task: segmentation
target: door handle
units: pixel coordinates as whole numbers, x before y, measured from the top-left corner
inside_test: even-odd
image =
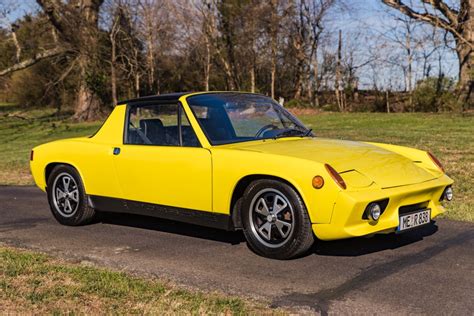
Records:
[[[113,151],[113,155],[119,155],[121,151],[120,148],[116,147],[114,147]]]

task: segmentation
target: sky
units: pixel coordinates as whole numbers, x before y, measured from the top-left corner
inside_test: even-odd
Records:
[[[365,34],[364,39],[354,46],[359,53],[360,59],[359,63],[363,63],[368,57],[367,56],[375,52],[379,52],[378,56],[381,60],[394,58],[390,56],[398,56],[394,61],[399,64],[386,69],[378,77],[383,87],[389,85],[398,90],[404,89],[406,84],[404,80],[403,72],[400,66],[407,66],[405,51],[398,45],[392,43],[384,49],[380,49],[380,41],[389,38],[393,38],[393,33],[396,33],[404,39],[404,29],[398,22],[397,24],[395,17],[404,17],[397,11],[385,5],[379,0],[350,0],[348,3],[349,9],[342,13],[343,18],[339,18],[335,23],[335,29],[340,29],[349,36],[355,33],[361,33]],[[430,59],[431,69],[430,76],[437,76],[439,72],[438,61],[441,57],[442,62],[441,71],[446,77],[455,78],[458,73],[458,60],[454,50],[447,48],[436,50]],[[421,79],[423,75],[423,61],[421,48],[414,48],[415,54],[415,60],[413,66],[414,75],[412,85],[414,86],[417,80]],[[368,88],[372,86],[374,74],[368,66],[359,71],[360,85]],[[416,28],[420,34],[431,34],[433,28],[426,24],[421,23]],[[433,49],[426,40],[421,42],[427,51]],[[445,34],[441,31],[438,31],[440,39]],[[393,80],[395,76],[398,80]]]
[[[404,78],[403,69],[407,63],[401,46],[392,43],[381,48],[381,42],[386,41],[387,37],[393,37],[392,33],[404,31],[395,21],[394,17],[399,15],[396,11],[382,4],[380,0],[345,0],[344,8],[336,7],[327,22],[326,31],[329,43],[325,49],[333,53],[336,51],[338,29],[343,32],[343,53],[347,57],[352,52],[354,65],[362,65],[370,59],[380,62],[375,70],[370,64],[356,69],[356,74],[359,79],[359,88],[373,88],[375,81],[379,88],[389,87],[394,90],[402,90],[406,88],[407,84]],[[456,78],[458,70],[457,66],[458,62],[454,51],[447,49],[442,49],[433,54],[430,60],[431,68],[431,75],[439,74],[438,60],[442,60],[441,67],[444,76]],[[11,21],[39,9],[34,0],[17,1],[13,0],[0,0],[0,11],[9,9],[8,19]],[[421,57],[421,49],[415,49],[416,56],[413,66],[414,73],[412,85],[423,76],[423,61]],[[384,60],[391,60],[392,65],[388,67]],[[429,46],[424,43],[425,49],[429,50]],[[425,31],[432,28],[426,26]]]

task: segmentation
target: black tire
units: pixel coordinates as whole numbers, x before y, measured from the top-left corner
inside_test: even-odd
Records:
[[[253,181],[245,191],[241,210],[242,222],[246,239],[250,248],[256,253],[265,257],[277,259],[291,259],[302,255],[307,252],[314,242],[314,237],[310,220],[305,205],[298,193],[290,186],[280,181],[267,179]],[[274,200],[278,200],[276,205]],[[274,208],[278,209],[274,213]],[[282,221],[287,223],[283,225]]]
[[[76,169],[68,165],[56,165],[50,174],[47,181],[47,189],[48,201],[53,215],[59,223],[69,226],[76,226],[88,224],[93,220],[96,213],[94,209],[89,206],[88,197],[85,192],[83,183]]]

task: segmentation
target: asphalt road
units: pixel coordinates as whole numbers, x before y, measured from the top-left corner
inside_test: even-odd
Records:
[[[259,300],[272,306],[283,306],[300,310],[324,314],[331,313],[449,314],[474,315],[474,224],[443,220],[419,230],[401,235],[377,236],[369,239],[363,238],[332,242],[318,242],[309,256],[289,261],[270,260],[257,256],[248,249],[241,233],[232,233],[146,217],[111,214],[104,217],[101,222],[81,227],[65,227],[57,223],[50,213],[45,194],[33,187],[0,187],[0,243],[43,251],[76,262],[90,263],[147,275],[153,275],[187,287],[221,291]]]

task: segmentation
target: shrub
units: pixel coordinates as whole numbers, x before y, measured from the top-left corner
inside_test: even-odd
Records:
[[[20,106],[25,107],[39,107],[50,106],[63,109],[71,107],[74,101],[74,90],[75,86],[73,77],[69,76],[63,81],[57,81],[63,70],[61,66],[53,65],[48,61],[43,61],[29,68],[13,73],[9,83],[10,87],[11,99]]]
[[[294,99],[289,100],[289,101],[284,103],[284,106],[290,108],[308,108],[312,107],[310,103],[302,100]]]
[[[460,105],[457,99],[454,91],[455,87],[455,82],[450,78],[443,77],[441,78],[432,77],[418,82],[413,94],[413,103],[414,111],[428,112],[451,111],[455,111],[460,109]]]
[[[322,105],[322,109],[323,111],[334,112],[339,112],[339,108],[338,108],[337,104],[329,103]]]

